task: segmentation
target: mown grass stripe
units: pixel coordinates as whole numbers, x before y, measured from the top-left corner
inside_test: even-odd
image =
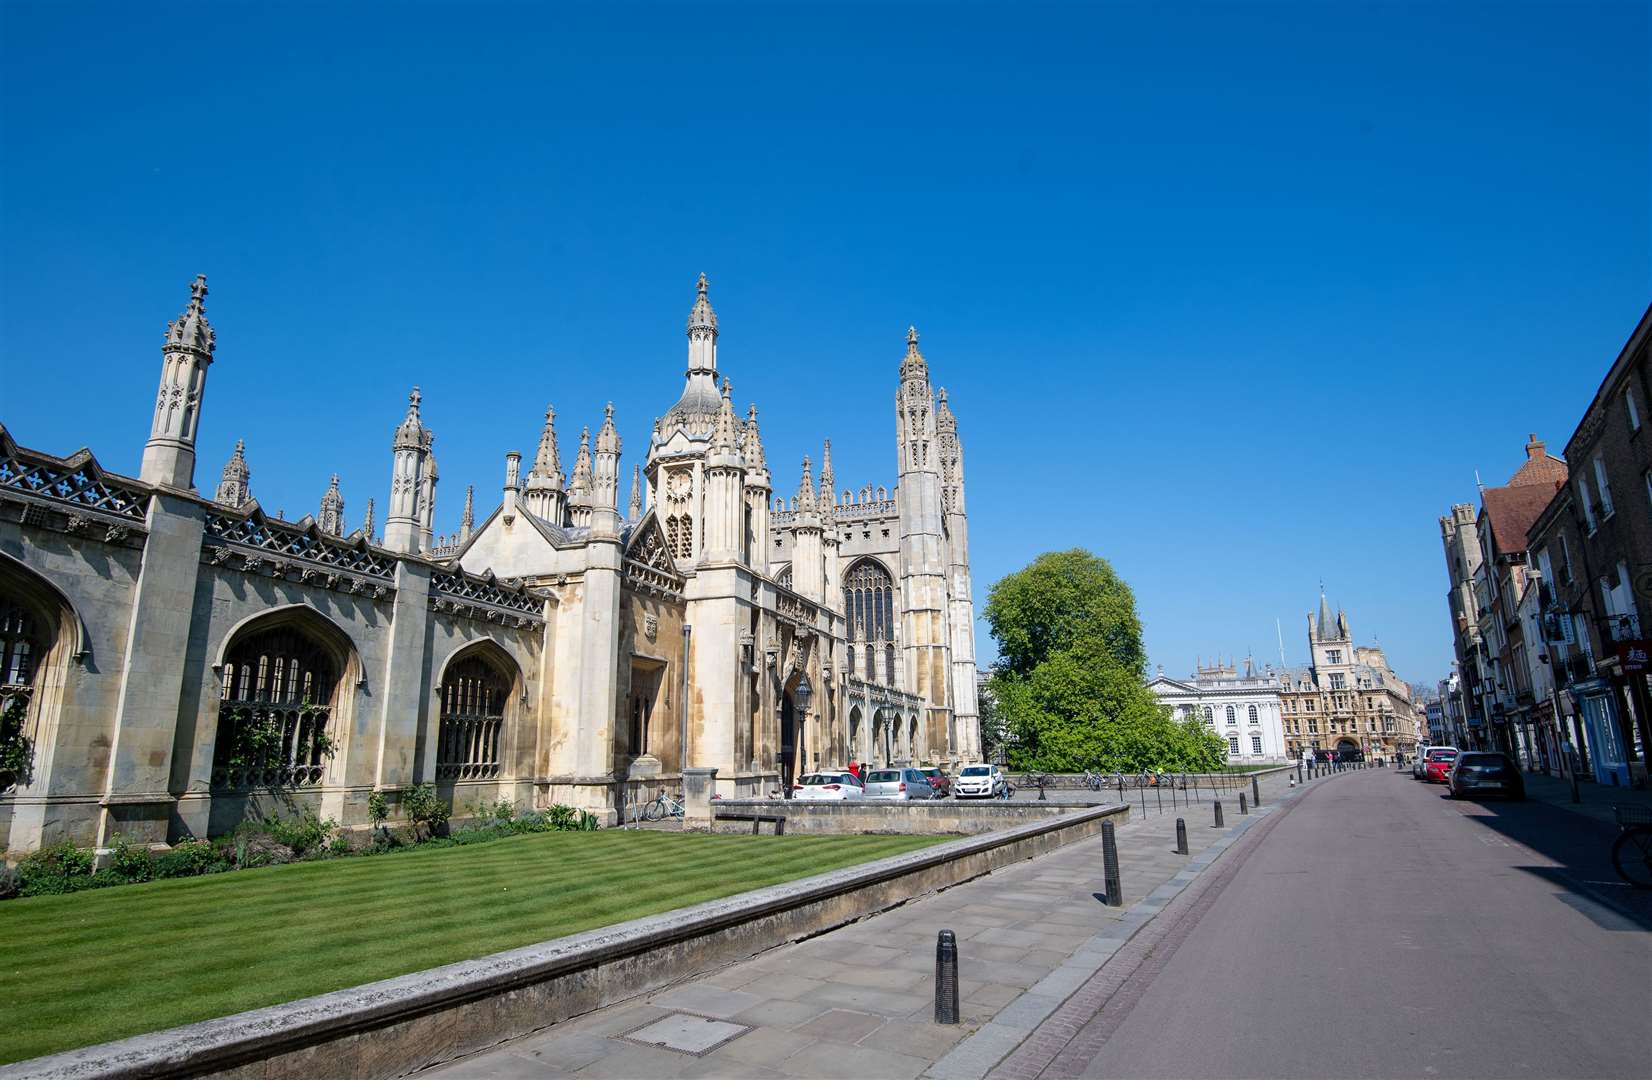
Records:
[[[761,837],[616,831],[514,837],[476,846],[420,850],[373,858],[319,862],[0,903],[0,1009],[8,1019],[0,1034],[0,1063],[285,1001],[560,937],[922,847],[934,837]]]

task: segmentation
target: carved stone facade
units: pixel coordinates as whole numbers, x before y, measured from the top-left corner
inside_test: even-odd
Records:
[[[979,756],[961,443],[943,391],[937,408],[913,331],[901,366],[898,486],[836,492],[828,443],[817,489],[808,461],[796,499],[774,500],[754,406],[740,419],[716,367],[717,328],[703,276],[689,322],[689,368],[682,396],[657,423],[623,518],[618,505],[621,447],[610,406],[594,439],[584,432],[571,474],[565,475],[550,409],[526,479],[512,450],[499,506],[475,524],[469,491],[459,535],[432,534],[438,471],[417,388],[393,437],[389,508],[382,540],[374,536],[370,498],[362,526],[350,531],[335,476],[312,516],[289,522],[259,506],[240,443],[212,499],[195,490],[195,438],[216,341],[206,317],[204,277],[164,339],[161,388],[140,479],[107,473],[85,449],[66,459],[19,447],[0,425],[0,700],[8,719],[0,737],[24,749],[25,768],[0,773],[0,835],[14,854],[62,839],[105,847],[116,834],[157,845],[227,832],[248,814],[314,812],[364,827],[369,796],[433,782],[459,812],[481,801],[569,802],[613,819],[691,766],[716,768],[724,795],[766,793],[807,769],[865,761],[957,762]]]

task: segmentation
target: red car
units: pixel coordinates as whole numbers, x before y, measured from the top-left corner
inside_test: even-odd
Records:
[[[1459,753],[1458,749],[1446,747],[1435,747],[1428,750],[1424,770],[1424,780],[1431,783],[1447,783],[1452,768]]]
[[[918,770],[926,776],[931,786],[939,796],[945,797],[951,793],[951,779],[939,769],[930,767]]]

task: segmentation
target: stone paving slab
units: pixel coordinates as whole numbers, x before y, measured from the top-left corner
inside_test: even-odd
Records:
[[[813,938],[779,948],[627,1004],[613,1006],[429,1071],[449,1080],[494,1080],[506,1077],[820,1076],[977,1078],[983,1076],[1052,1013],[1243,829],[1264,817],[1289,790],[1284,773],[1261,781],[1265,805],[1252,816],[1237,815],[1237,789],[1224,799],[1228,829],[1213,829],[1208,791],[1199,803],[1159,813],[1150,793],[1145,819],[1133,804],[1134,820],[1117,830],[1124,907],[1107,906],[1102,898],[1102,839],[1095,836]],[[621,1041],[624,1034],[683,1013],[752,1028],[700,1057]],[[933,1023],[934,938],[941,928],[953,929],[959,941],[960,1025]],[[1186,818],[1192,857],[1174,853],[1175,816]]]

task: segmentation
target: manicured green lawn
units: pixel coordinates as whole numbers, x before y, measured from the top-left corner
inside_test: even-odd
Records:
[[[0,902],[0,1063],[238,1012],[488,954],[919,848],[949,838],[898,836],[782,837],[604,831],[526,835],[484,844],[284,866]]]

